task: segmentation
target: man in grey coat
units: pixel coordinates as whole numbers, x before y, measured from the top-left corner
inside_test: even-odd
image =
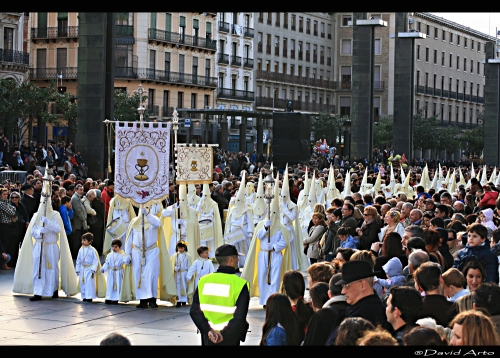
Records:
[[[353,217],[354,211],[354,206],[350,203],[344,203],[341,210],[342,214],[342,219],[339,226],[348,229],[349,233],[353,237],[357,235],[356,233],[356,229],[358,225],[358,224],[357,220]]]
[[[88,230],[87,221],[87,213],[84,205],[82,199],[84,192],[83,185],[77,184],[75,187],[75,191],[71,199],[71,204],[74,211],[74,215],[71,221],[73,231],[69,238],[68,237],[71,252],[73,259],[77,259],[78,252],[81,246],[81,238],[84,232],[84,230]]]

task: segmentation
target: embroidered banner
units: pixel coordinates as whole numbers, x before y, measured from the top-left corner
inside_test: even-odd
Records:
[[[211,146],[201,146],[186,144],[186,145],[177,145],[177,171],[176,182],[179,184],[208,184],[212,182],[213,164],[213,150]]]
[[[135,205],[144,204],[154,199],[162,200],[168,196],[168,181],[170,137],[170,123],[158,123],[144,122],[141,126],[140,122],[116,122],[115,167],[115,192],[125,198],[130,198]]]

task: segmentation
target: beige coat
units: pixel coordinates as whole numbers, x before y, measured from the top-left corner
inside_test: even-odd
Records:
[[[309,236],[304,238],[303,241],[304,244],[309,244],[309,246],[307,252],[307,257],[309,258],[318,259],[319,257],[319,248],[317,244],[322,237],[326,230],[326,228],[325,227],[321,225],[317,225],[310,228],[309,232]]]

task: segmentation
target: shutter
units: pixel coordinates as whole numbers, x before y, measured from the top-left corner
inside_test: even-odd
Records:
[[[38,21],[37,25],[38,33],[38,37],[46,37],[47,35],[47,12],[39,12],[38,15]]]
[[[193,19],[193,28],[195,29],[199,29],[199,20],[197,19]]]
[[[170,13],[166,13],[165,27],[165,31],[171,31],[171,15]]]
[[[37,49],[37,68],[41,69],[42,68],[46,68],[46,49]]]
[[[343,107],[350,107],[351,105],[351,97],[341,97],[340,100],[340,106]]]
[[[150,28],[155,29],[157,28],[157,23],[156,19],[157,21],[157,16],[156,12],[151,12],[151,19],[150,24],[151,22]]]
[[[67,49],[65,48],[58,48],[57,51],[57,63],[56,65],[58,70],[58,74],[62,69],[63,71],[66,69],[67,65]]]
[[[68,12],[58,12],[57,20],[67,20],[68,18]]]
[[[180,16],[180,22],[179,26],[181,27],[185,27],[186,25],[186,20],[185,22],[186,18],[184,16]]]
[[[341,69],[341,75],[349,75],[350,77],[351,73],[351,67],[349,66],[342,66]]]
[[[351,40],[343,40],[342,43],[342,53],[345,54],[350,54],[351,52]]]
[[[207,34],[211,34],[212,32],[212,24],[211,22],[207,22],[206,25],[206,32]]]
[[[375,54],[380,54],[381,52],[381,40],[379,39],[375,39]]]
[[[381,66],[380,65],[376,65],[374,69],[374,81],[375,83],[379,83],[380,81],[381,70]]]

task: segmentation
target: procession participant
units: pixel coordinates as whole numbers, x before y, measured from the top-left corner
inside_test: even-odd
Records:
[[[194,261],[192,265],[191,265],[187,274],[186,280],[189,281],[194,277],[194,288],[196,289],[198,285],[200,278],[207,274],[215,272],[215,270],[212,261],[209,260],[209,248],[206,246],[200,246],[197,250],[199,257],[198,259]]]
[[[57,299],[59,287],[69,296],[78,294],[76,275],[63,223],[60,214],[52,209],[51,200],[51,185],[47,170],[43,181],[42,200],[37,212],[32,217],[22,244],[14,277],[13,293],[34,294],[29,300],[34,301],[41,300],[43,296],[51,296]]]
[[[259,174],[259,178],[258,182],[257,191],[255,194],[255,200],[251,207],[252,212],[253,216],[253,225],[256,225],[267,216],[267,205],[264,198],[264,191],[263,187],[262,170]]]
[[[250,243],[254,229],[253,220],[250,209],[246,203],[244,190],[239,190],[234,205],[228,213],[224,236],[224,242],[235,245],[238,251],[244,255],[239,261],[240,268],[244,266]],[[243,175],[241,187],[245,187],[245,175]]]
[[[188,192],[187,196],[188,206],[194,210],[196,210],[197,207],[201,199],[197,194],[195,185],[193,184],[189,184],[187,187]]]
[[[125,235],[128,230],[131,220],[135,218],[136,216],[131,200],[114,193],[114,196],[109,203],[109,209],[107,212],[106,228],[109,229],[109,225],[115,220],[125,226],[125,230],[123,230],[123,234],[114,237],[110,234],[108,230],[105,230],[105,238],[103,248],[103,255],[109,254],[111,250],[111,243],[113,239],[120,239],[123,243],[125,240]]]
[[[278,186],[274,187],[274,198],[271,203],[271,208],[270,219],[263,220],[256,226],[248,254],[247,263],[244,268],[241,277],[250,282],[250,297],[258,296],[260,305],[265,305],[268,298],[271,294],[279,292],[280,286],[285,272],[291,269],[291,257],[289,247],[289,235],[287,229],[280,221],[280,212]]]
[[[255,189],[254,184],[253,182],[249,182],[246,184],[245,191],[246,201],[247,205],[252,206],[255,200]]]
[[[287,229],[289,236],[290,248],[292,263],[292,270],[307,270],[307,257],[303,254],[301,233],[299,222],[297,217],[298,215],[297,205],[292,202],[290,198],[288,175],[288,166],[287,164],[283,178],[283,184],[280,195],[280,218],[281,222]]]
[[[216,249],[216,258],[220,265],[217,272],[205,276],[200,280],[199,285],[194,294],[190,315],[192,319],[202,336],[202,345],[240,345],[240,341],[245,341],[246,336],[249,325],[246,319],[250,300],[249,291],[249,283],[236,275],[238,268],[238,260],[239,254],[235,246],[225,244]]]
[[[310,227],[310,223],[312,218],[312,214],[314,213],[314,208],[317,203],[316,188],[313,181],[310,186],[309,192],[307,198],[306,198],[308,206],[307,206],[302,209],[302,214],[300,222],[301,232],[302,230],[302,236],[305,237],[309,236],[308,231]],[[314,172],[313,177],[314,179]],[[299,216],[300,218],[300,213]]]
[[[171,258],[172,268],[174,272],[177,294],[176,298],[172,299],[172,303],[176,303],[176,307],[185,306],[187,303],[192,304],[193,286],[193,282],[192,278],[188,280],[187,277],[187,273],[193,262],[192,258],[187,251],[187,244],[183,241],[179,241],[176,246],[176,253]]]
[[[220,213],[218,209],[218,204],[211,198],[209,186],[208,184],[203,184],[203,195],[196,209],[199,214],[199,216],[200,246],[209,246],[208,257],[211,258],[215,258],[215,248],[223,244],[223,234]]]
[[[171,205],[162,211],[161,216],[161,227],[166,240],[166,244],[168,249],[169,257],[173,256],[176,251],[176,246],[179,241],[186,241],[188,244],[188,250],[195,251],[200,245],[200,234],[198,217],[196,211],[188,206],[187,191],[186,184],[181,184],[179,187],[179,202]]]
[[[106,282],[101,272],[101,266],[97,250],[92,246],[93,238],[92,233],[85,233],[81,239],[82,245],[78,253],[75,270],[76,270],[76,275],[79,276],[79,284],[78,286],[80,290],[82,299],[85,302],[92,302],[93,299],[105,297],[106,287]]]
[[[125,258],[124,254],[121,250],[122,244],[121,240],[115,238],[112,242],[112,251],[106,258],[104,265],[102,266],[101,273],[111,270],[107,277],[107,286],[105,300],[105,304],[118,304],[120,297],[120,293],[123,281],[123,266]]]
[[[160,219],[157,215],[158,206],[153,205],[150,211],[143,207],[139,209],[140,215],[131,221],[126,235],[125,252],[126,256],[124,262],[126,265],[124,272],[124,279],[120,295],[120,301],[127,301],[139,299],[140,303],[136,308],[158,308],[156,300],[160,291],[160,299],[165,300],[169,299],[175,296],[176,292],[170,260],[165,244],[165,238],[162,230],[160,230]]]

